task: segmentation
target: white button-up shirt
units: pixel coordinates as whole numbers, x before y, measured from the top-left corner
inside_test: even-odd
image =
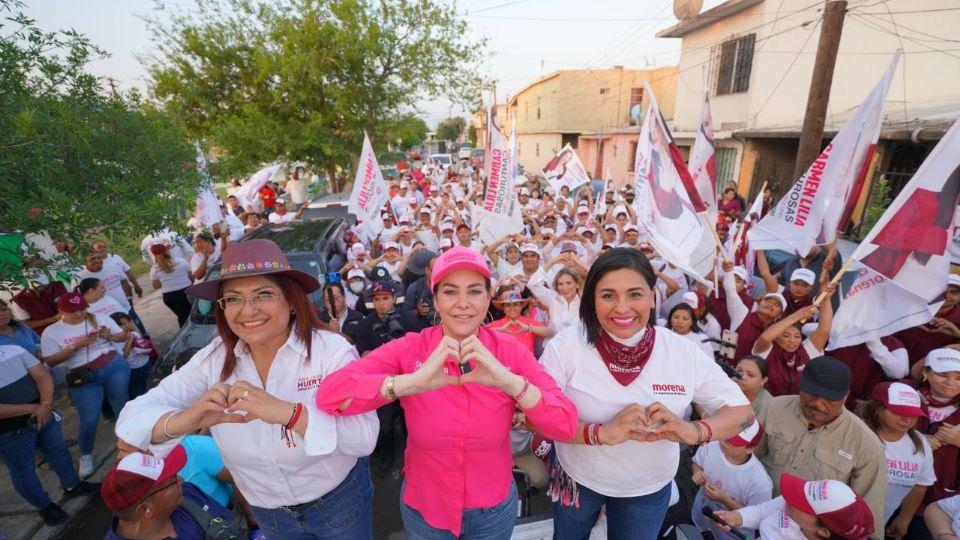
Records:
[[[268,374],[265,391],[280,399],[303,403],[308,422],[304,438],[293,432],[296,446],[289,447],[281,437],[281,426],[268,424],[258,419],[247,423],[228,423],[212,426],[211,433],[238,487],[252,506],[266,508],[292,506],[312,501],[330,492],[344,480],[361,456],[368,456],[375,446],[379,425],[375,411],[359,415],[334,417],[316,408],[316,391],[321,379],[358,358],[355,348],[341,336],[325,331],[314,331],[310,358],[306,358],[307,348],[293,332],[277,353]],[[125,406],[116,424],[116,433],[119,438],[140,448],[150,448],[157,455],[166,455],[180,439],[154,445],[150,443],[153,427],[164,413],[188,408],[219,380],[225,357],[221,339],[217,337],[206,347],[197,352],[186,365],[166,378],[156,387]],[[235,372],[223,382],[229,385],[241,380],[262,388],[259,375],[245,344],[241,340],[234,349],[237,359]]]

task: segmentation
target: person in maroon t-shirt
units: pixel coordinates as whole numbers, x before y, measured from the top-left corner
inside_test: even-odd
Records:
[[[780,285],[775,276],[771,273],[768,262],[762,250],[758,250],[756,258],[757,266],[767,292],[780,292],[787,301],[787,307],[783,316],[789,316],[802,308],[813,304],[813,292],[817,276],[812,270],[805,268],[797,268],[791,273],[787,288]]]
[[[56,307],[57,298],[67,292],[64,284],[58,281],[52,281],[46,284],[40,284],[35,287],[22,290],[13,297],[12,301],[30,316],[23,322],[40,335],[46,327],[61,319]]]
[[[723,287],[720,288],[707,296],[707,301],[710,305],[710,309],[722,328],[727,329],[731,329],[731,319],[727,309],[726,293]],[[746,285],[749,278],[747,270],[741,266],[735,266],[732,271],[734,276],[737,294],[741,301],[748,310],[752,311],[755,300],[746,291]]]
[[[829,337],[832,321],[832,306],[828,296],[821,303],[822,309],[817,327],[805,340],[800,329],[801,321],[814,319],[818,310],[814,305],[807,306],[771,325],[762,333],[753,346],[753,353],[766,359],[768,371],[768,380],[765,386],[772,396],[799,394],[799,380],[803,369],[811,359],[823,355],[823,350]],[[836,286],[827,284],[823,289],[829,296],[835,292]]]
[[[736,293],[735,275],[737,271],[732,262],[723,262],[723,269],[725,273],[723,280],[723,287],[726,291],[726,297],[727,311],[730,316],[730,325],[726,328],[735,329],[737,336],[736,341],[737,345],[734,358],[739,358],[751,354],[754,343],[769,326],[780,319],[788,304],[780,293],[768,293],[763,296],[756,311],[751,311]]]
[[[923,325],[919,325],[899,332],[895,335],[907,349],[911,368],[931,351],[957,342],[957,338],[946,331],[943,322],[937,319],[942,319],[954,325],[960,326],[960,276],[950,273],[944,297],[944,302],[938,311],[935,319]]]

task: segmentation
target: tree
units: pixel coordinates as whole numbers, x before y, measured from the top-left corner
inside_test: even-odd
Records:
[[[384,123],[385,142],[395,143],[399,140],[401,149],[406,150],[413,146],[419,145],[423,143],[429,130],[428,126],[424,120],[411,113],[406,113],[396,118],[388,120]],[[380,145],[375,145],[378,149]]]
[[[210,143],[223,150],[222,166],[247,171],[266,161],[302,161],[329,171],[337,164],[350,166],[359,152],[365,130],[375,142],[388,140],[390,123],[421,100],[444,96],[459,104],[476,98],[478,83],[476,66],[483,43],[468,40],[466,22],[457,16],[453,6],[434,0],[209,0],[196,0],[196,10],[184,10],[181,5],[166,8],[157,0],[158,9],[169,11],[169,23],[156,19],[148,23],[160,50],[147,63],[153,94],[184,122],[192,136],[204,135]]]
[[[456,141],[463,132],[466,127],[467,123],[465,119],[461,117],[454,117],[443,120],[439,123],[436,130],[436,138],[442,140]]]
[[[0,0],[0,81],[0,179],[0,227],[7,232],[46,232],[54,239],[65,239],[76,246],[96,235],[138,237],[172,223],[171,219],[183,214],[195,199],[197,180],[192,164],[193,151],[184,133],[164,112],[142,102],[138,93],[104,92],[97,78],[84,70],[85,63],[104,53],[75,31],[43,32],[33,20],[17,12],[23,5],[15,0]],[[0,266],[0,282],[19,281],[22,274],[13,256]]]

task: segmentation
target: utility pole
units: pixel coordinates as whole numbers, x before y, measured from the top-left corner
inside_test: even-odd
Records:
[[[847,0],[826,0],[822,24],[808,98],[792,180],[800,177],[820,153],[825,117],[828,105],[833,76],[847,5]]]

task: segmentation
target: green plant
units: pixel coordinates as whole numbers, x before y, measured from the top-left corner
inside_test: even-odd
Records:
[[[858,236],[861,240],[867,235],[889,206],[891,201],[890,186],[889,181],[885,178],[879,178],[871,190],[870,198],[861,223],[858,228],[859,232]]]

